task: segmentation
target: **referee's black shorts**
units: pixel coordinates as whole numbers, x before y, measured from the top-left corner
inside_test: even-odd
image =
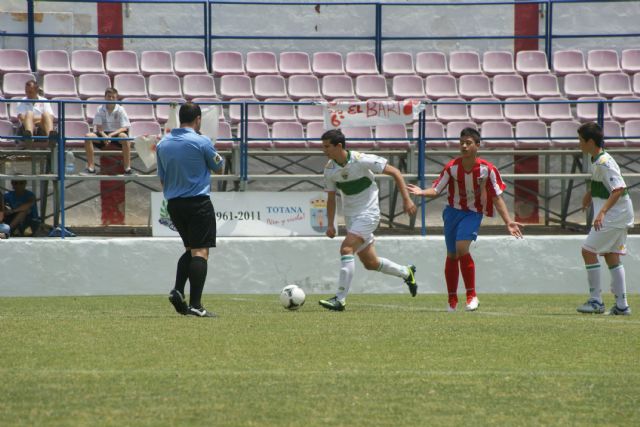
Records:
[[[185,247],[192,249],[208,248],[216,246],[216,222],[214,209],[209,196],[197,196],[188,198],[178,198],[170,199],[167,206],[170,217],[181,237]]]

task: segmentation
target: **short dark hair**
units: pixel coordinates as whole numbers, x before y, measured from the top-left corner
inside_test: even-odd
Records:
[[[116,88],[112,87],[109,87],[105,89],[105,97],[110,94],[118,96],[118,92]]]
[[[577,132],[580,137],[586,141],[593,140],[598,147],[603,147],[604,143],[604,136],[602,128],[598,124],[594,122],[586,122],[578,128]]]
[[[321,141],[329,141],[332,145],[336,146],[341,143],[343,148],[346,148],[346,139],[344,135],[340,129],[333,129],[325,132],[321,137]]]
[[[185,102],[180,108],[179,112],[179,116],[180,124],[191,123],[195,121],[197,117],[201,117],[202,113],[199,105],[189,102]]]
[[[475,129],[471,127],[466,127],[461,131],[460,135],[460,139],[467,137],[471,137],[474,141],[475,144],[478,145],[481,143],[481,137],[479,132]]]
[[[36,80],[32,79],[29,80],[25,82],[25,87],[31,85],[37,88],[39,88],[39,86]]]

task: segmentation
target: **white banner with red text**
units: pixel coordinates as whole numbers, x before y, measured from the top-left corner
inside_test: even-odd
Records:
[[[324,129],[334,129],[348,127],[357,127],[372,126],[388,124],[406,124],[418,119],[419,113],[423,110],[425,106],[423,102],[416,100],[386,101],[370,101],[336,102],[323,103],[324,121]]]

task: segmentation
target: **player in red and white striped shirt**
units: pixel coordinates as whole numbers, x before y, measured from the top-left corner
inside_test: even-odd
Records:
[[[443,213],[445,240],[447,247],[447,257],[445,265],[445,275],[448,292],[448,311],[455,311],[458,303],[457,291],[459,274],[462,274],[466,289],[466,311],[475,311],[479,304],[475,289],[475,265],[470,253],[471,242],[476,240],[483,215],[493,216],[495,208],[507,226],[509,233],[517,238],[522,238],[521,224],[511,220],[505,203],[501,195],[506,187],[501,178],[498,169],[491,163],[478,157],[478,151],[480,144],[480,134],[474,128],[464,128],[460,136],[460,148],[461,156],[448,163],[430,188],[424,190],[414,185],[408,185],[408,189],[411,194],[429,197],[435,197],[446,189],[448,193],[448,204]]]

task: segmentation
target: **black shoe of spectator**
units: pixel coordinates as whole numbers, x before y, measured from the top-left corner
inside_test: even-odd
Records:
[[[50,131],[48,137],[48,141],[50,149],[51,148],[55,147],[58,141],[58,132],[56,131]]]

